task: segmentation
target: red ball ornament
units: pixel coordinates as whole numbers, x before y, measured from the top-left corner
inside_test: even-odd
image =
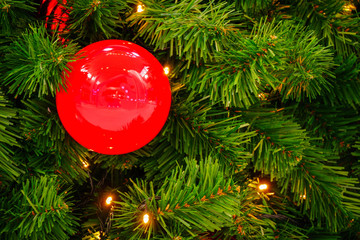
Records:
[[[69,17],[66,8],[62,5],[66,5],[66,0],[43,0],[40,6],[40,10],[46,14],[45,25],[45,27],[52,30],[53,31],[57,30],[58,33],[62,33],[68,25],[66,23]]]
[[[85,57],[70,63],[71,70],[66,78],[68,86],[66,90],[62,89],[56,94],[56,103],[59,116],[62,123],[69,134],[79,143],[85,147],[99,153],[112,155],[128,153],[138,149],[150,142],[160,131],[166,121],[171,106],[171,94],[170,85],[162,66],[152,54],[143,48],[131,42],[120,40],[105,40],[88,45],[77,54]]]

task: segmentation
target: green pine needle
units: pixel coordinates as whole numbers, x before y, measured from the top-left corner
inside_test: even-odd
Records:
[[[18,142],[19,138],[19,134],[18,130],[14,126],[14,120],[17,114],[17,109],[13,107],[0,90],[0,172],[6,180],[16,180],[23,172],[20,166],[20,162],[14,161],[12,158],[14,149],[12,147],[20,147],[20,144]]]
[[[357,162],[356,161],[353,167],[352,165],[353,173],[353,174],[359,178],[360,176],[360,141],[356,141],[354,145],[352,146],[357,150],[352,153],[352,154],[355,158],[356,156]]]
[[[14,34],[14,28],[16,32],[17,31],[26,27],[30,23],[35,20],[35,14],[37,10],[37,5],[38,5],[35,1],[27,0],[0,0],[0,33],[7,35]]]
[[[319,226],[323,226],[327,229],[334,232],[339,231],[347,227],[347,218],[352,217],[359,216],[360,212],[360,195],[353,190],[358,182],[357,179],[347,177],[347,173],[342,167],[336,166],[336,157],[329,151],[316,147],[306,148],[303,159],[300,164],[296,167],[278,182],[282,189],[282,193],[287,193],[290,189],[293,194],[293,202],[299,204],[304,214],[308,215],[309,219]]]
[[[20,117],[22,125],[22,130],[25,141],[31,141],[35,142],[36,148],[42,151],[48,152],[50,150],[58,150],[63,144],[65,137],[65,130],[62,125],[56,111],[56,107],[55,104],[47,100],[30,99],[21,101],[24,105],[25,109],[20,111]]]
[[[106,39],[119,37],[121,34],[121,29],[124,22],[120,17],[130,10],[129,4],[134,3],[134,1],[103,0],[68,0],[65,6],[69,12],[69,30],[75,32],[77,38],[90,39],[91,42],[101,39],[102,35]]]
[[[74,56],[77,51],[76,45],[68,41],[64,46],[57,38],[48,36],[44,26],[36,27],[30,26],[28,30],[10,44],[2,49],[4,53],[3,65],[4,77],[2,84],[8,87],[8,92],[16,96],[27,97],[31,96],[44,97],[49,95],[54,97],[61,87],[66,88],[66,82],[62,79],[68,74],[65,72],[70,70],[67,64],[75,60]]]
[[[322,94],[325,103],[332,106],[340,106],[349,105],[356,109],[360,104],[360,79],[358,75],[360,71],[360,66],[358,56],[357,58],[355,54],[351,54],[347,57],[339,56],[335,58],[335,61],[338,66],[334,71],[336,78],[331,80],[331,84],[333,87],[329,95],[325,90]]]
[[[114,213],[114,225],[113,236],[125,237],[131,231],[132,239],[156,239],[160,237],[162,239],[173,238],[180,236],[190,240],[201,232],[219,230],[225,227],[238,228],[238,219],[241,223],[245,232],[254,231],[254,228],[260,229],[262,224],[259,220],[251,216],[265,213],[264,209],[259,205],[255,207],[254,202],[261,199],[253,187],[235,185],[231,179],[225,178],[223,169],[217,161],[209,159],[198,163],[193,160],[187,160],[185,168],[177,167],[156,192],[151,182],[149,185],[142,181],[133,182],[132,186],[129,187],[129,191],[121,194],[122,201],[118,203],[118,207]],[[145,213],[149,214],[150,218],[149,224],[143,224],[142,219]],[[262,227],[272,228],[270,223],[267,227],[265,223]]]
[[[240,171],[246,167],[247,161],[251,156],[245,149],[245,145],[255,133],[248,130],[248,124],[240,119],[240,115],[234,116],[231,112],[224,109],[217,109],[217,105],[210,102],[207,97],[199,99],[183,91],[180,98],[173,103],[173,110],[170,115],[170,119],[164,127],[162,133],[176,150],[181,154],[185,154],[191,158],[205,159],[210,156],[219,159],[221,164],[228,166],[231,171],[235,170]]]
[[[298,165],[303,156],[303,151],[310,146],[309,139],[306,135],[305,130],[301,128],[300,124],[296,123],[294,118],[291,114],[287,113],[280,109],[278,110],[267,107],[259,108],[254,107],[242,112],[246,120],[250,123],[252,130],[255,130],[258,134],[249,145],[249,149],[253,151],[253,158],[254,170],[270,175],[270,179],[278,179],[287,175],[291,169]]]
[[[260,14],[263,15],[274,5],[272,5],[273,1],[271,0],[255,0],[251,1],[245,0],[234,0],[236,8],[243,11],[248,15],[252,17],[254,17],[260,15]]]
[[[231,21],[239,19],[238,14],[235,14],[233,5],[226,5],[226,2],[215,3],[211,1],[207,4],[201,4],[201,0],[194,0],[178,1],[175,5],[169,1],[159,3],[156,1],[149,0],[141,2],[145,5],[145,12],[134,13],[126,20],[131,22],[131,26],[138,25],[139,28],[137,36],[143,38],[157,49],[168,49],[171,56],[176,56],[186,61],[188,68],[193,61],[197,66],[202,62],[212,61],[214,52],[222,51],[229,43],[229,37],[236,32],[236,24]]]
[[[78,226],[77,219],[72,212],[72,201],[69,200],[69,196],[66,195],[69,189],[59,192],[57,179],[49,176],[38,178],[31,178],[23,182],[21,185],[14,188],[6,195],[2,194],[0,204],[0,235],[5,239],[43,239],[62,240],[68,239],[76,232],[75,228]]]
[[[342,106],[344,105],[336,106],[320,104],[308,104],[305,106],[299,106],[296,110],[296,117],[303,128],[306,128],[308,134],[315,139],[317,139],[316,143],[327,149],[331,149],[335,152],[345,152],[354,144],[357,139],[360,128],[360,115],[352,108]]]

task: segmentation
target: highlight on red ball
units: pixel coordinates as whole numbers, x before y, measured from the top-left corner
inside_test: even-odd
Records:
[[[142,47],[130,42],[121,40],[105,40],[88,45],[78,53],[82,57],[69,65],[72,70],[68,72],[66,92],[63,88],[56,96],[56,105],[61,122],[69,134],[79,143],[85,147],[99,153],[112,155],[129,153],[142,147],[151,141],[161,130],[167,119],[171,103],[171,95],[170,84],[162,66],[152,54]]]

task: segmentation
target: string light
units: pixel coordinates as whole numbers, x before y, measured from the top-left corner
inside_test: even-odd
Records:
[[[351,12],[352,10],[356,10],[356,8],[353,4],[349,3],[350,4],[345,4],[343,8],[343,10],[347,12]]]
[[[143,5],[139,4],[137,7],[137,12],[139,13],[144,11],[144,9]]]
[[[100,231],[96,232],[93,234],[96,239],[100,239]]]
[[[263,191],[267,189],[268,189],[268,185],[266,184],[263,184],[259,185],[259,190]]]
[[[149,217],[150,218],[148,214],[146,212],[143,216],[143,221],[146,225],[149,221]]]
[[[89,167],[89,163],[85,161],[82,162],[85,168]]]
[[[113,200],[111,196],[109,196],[106,200],[106,204],[109,205],[111,204],[112,200]]]
[[[306,194],[302,195],[299,197],[302,199],[306,199]]]
[[[170,68],[166,66],[165,68],[164,66],[164,71],[165,75],[168,75],[170,72]]]
[[[258,96],[258,98],[262,100],[266,100],[266,95],[263,93],[259,93]]]

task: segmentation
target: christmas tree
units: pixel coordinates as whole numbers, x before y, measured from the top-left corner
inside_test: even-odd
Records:
[[[60,1],[0,0],[0,239],[302,239],[360,239],[360,161],[360,90],[359,1],[329,0],[132,0],[72,0]],[[165,124],[159,134],[149,143],[136,151],[119,155],[105,155],[90,150],[77,143],[62,126],[56,106],[56,94],[67,86],[64,82],[71,63],[77,60],[77,52],[88,45],[105,39],[121,39],[140,45],[152,53],[167,70],[171,88],[171,109]]]

